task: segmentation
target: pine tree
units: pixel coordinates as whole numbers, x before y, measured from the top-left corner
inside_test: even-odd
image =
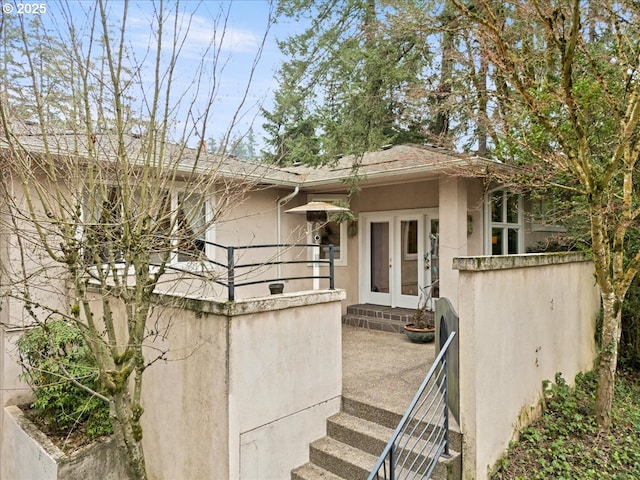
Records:
[[[313,164],[330,161],[339,155],[360,154],[388,143],[400,143],[424,140],[424,121],[420,118],[408,118],[404,113],[408,92],[422,81],[423,72],[431,58],[426,31],[402,25],[408,11],[419,2],[406,1],[390,3],[373,0],[285,0],[280,3],[280,18],[307,19],[311,26],[302,33],[279,43],[280,49],[289,60],[281,68],[278,75],[280,86],[275,95],[275,106],[270,112],[263,112],[267,122],[264,126],[267,133],[268,159],[282,163],[297,161]]]

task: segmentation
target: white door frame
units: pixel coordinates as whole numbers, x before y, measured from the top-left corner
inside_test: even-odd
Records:
[[[401,265],[404,249],[401,228],[401,221],[418,220],[418,250],[416,258],[419,286],[423,287],[430,282],[430,272],[425,267],[425,254],[427,246],[431,219],[438,218],[438,208],[424,208],[377,212],[360,213],[359,218],[360,227],[359,232],[360,257],[359,280],[359,302],[398,307],[413,308],[417,307],[418,295],[403,295],[401,287]],[[385,222],[389,224],[389,292],[372,292],[370,288],[371,282],[371,223]]]

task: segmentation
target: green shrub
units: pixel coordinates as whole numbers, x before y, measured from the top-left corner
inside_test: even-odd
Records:
[[[578,480],[627,480],[640,478],[640,387],[636,374],[620,371],[617,379],[613,411],[613,426],[606,432],[599,429],[592,414],[598,377],[592,372],[576,376],[575,388],[570,387],[561,375],[557,374],[554,383],[544,382],[544,408],[542,417],[521,431],[519,440],[510,444],[508,452],[495,466],[490,478],[494,480],[542,480],[555,479]]]
[[[101,399],[76,385],[69,379],[69,375],[92,391],[99,391],[99,379],[95,360],[77,327],[63,320],[54,320],[30,330],[18,340],[17,345],[24,371],[22,377],[33,389],[36,399],[32,406],[36,417],[55,433],[69,432],[82,427],[89,438],[93,438],[111,433],[112,429],[109,418],[109,405]]]

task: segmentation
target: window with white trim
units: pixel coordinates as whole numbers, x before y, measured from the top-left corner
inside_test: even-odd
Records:
[[[207,217],[207,203],[201,194],[192,192],[188,193],[182,191],[173,196],[176,200],[176,206],[175,210],[177,217],[176,226],[177,230],[176,235],[176,240],[177,262],[197,261],[207,257],[207,227],[209,223]]]
[[[334,245],[334,261],[336,266],[347,266],[347,220],[339,223],[331,221],[331,215],[329,212],[327,221],[321,222],[316,222],[308,229],[309,233],[308,240],[309,243],[314,243],[314,238],[319,238],[320,250],[320,259],[329,259],[329,245]],[[308,202],[315,201],[320,201],[329,203],[336,202],[346,202],[346,196],[342,195],[316,195],[308,198]]]
[[[158,264],[168,254],[168,264],[199,262],[214,255],[213,247],[207,243],[214,241],[211,223],[213,216],[212,196],[208,197],[199,192],[190,192],[184,189],[162,190],[156,202],[146,202],[154,205],[146,205],[146,214],[154,217],[154,240],[149,242],[151,264]],[[107,186],[103,193],[97,192],[95,207],[85,207],[85,215],[91,217],[86,219],[85,234],[94,236],[93,242],[100,245],[88,261],[122,261],[122,250],[118,251],[120,241],[123,203],[120,198],[120,193],[116,186]],[[134,200],[130,206],[134,209],[141,204],[140,193],[136,191],[133,196]],[[89,199],[85,198],[85,205],[89,205]]]
[[[213,258],[213,247],[206,242],[213,242],[213,232],[210,224],[213,217],[213,209],[210,200],[201,193],[178,188],[164,191],[158,203],[156,221],[160,225],[157,232],[158,238],[158,249],[151,259],[152,263],[159,263],[162,254],[171,248],[168,264],[201,262],[207,258]],[[173,232],[169,231],[173,224]]]
[[[486,217],[488,221],[486,248],[486,254],[497,255],[517,254],[523,252],[523,217],[522,213],[523,207],[522,200],[522,196],[504,189],[499,189],[488,193],[486,200]]]

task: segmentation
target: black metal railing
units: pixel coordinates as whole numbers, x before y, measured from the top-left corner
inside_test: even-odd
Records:
[[[292,280],[327,279],[329,283],[329,289],[335,289],[335,277],[334,273],[335,261],[334,245],[304,244],[273,244],[257,245],[227,246],[211,242],[203,242],[209,245],[226,251],[226,262],[219,262],[208,258],[208,262],[226,270],[226,274],[216,278],[212,281],[227,288],[229,301],[235,301],[235,290],[240,287],[259,284],[267,284]],[[274,277],[251,280],[241,280],[247,276],[243,272],[253,269],[261,269],[265,267],[292,264],[316,265],[320,267],[328,267],[328,273],[323,275],[319,274],[288,276],[278,275]],[[281,260],[281,254],[295,248],[305,249],[312,248],[314,252],[321,248],[328,250],[328,259],[323,259]],[[270,256],[276,260],[267,259],[263,261],[246,263],[240,263],[237,258],[237,253],[255,249],[276,249],[276,254]]]
[[[447,399],[447,381],[448,349],[457,333],[452,332],[442,347],[419,389],[389,441],[367,480],[379,479],[398,480],[408,478],[430,478],[437,464],[439,458],[443,455],[449,455],[449,441],[448,437],[449,423]]]

